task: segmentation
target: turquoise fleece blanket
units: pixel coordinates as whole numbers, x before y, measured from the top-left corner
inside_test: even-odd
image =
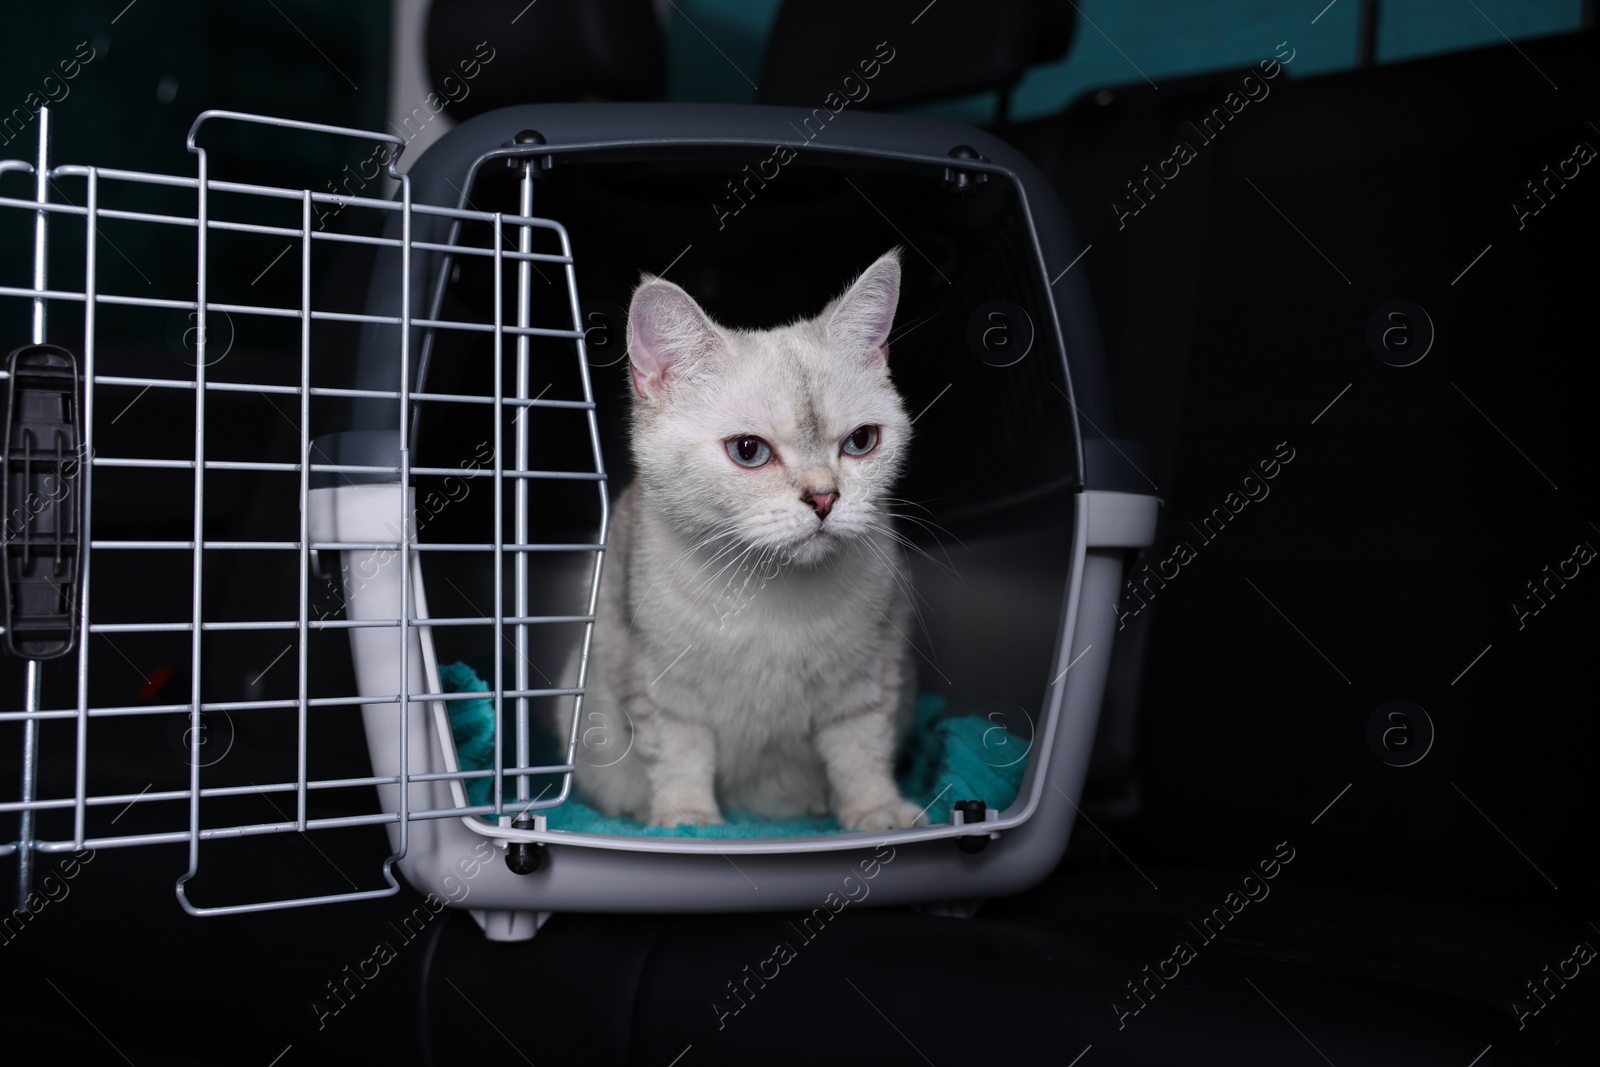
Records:
[[[952,805],[959,800],[981,799],[990,807],[1003,811],[1015,798],[1026,766],[1029,743],[977,716],[951,715],[943,695],[921,694],[915,704],[912,725],[898,763],[897,777],[904,796],[926,809],[932,825],[950,822]],[[706,826],[649,827],[631,818],[608,816],[573,796],[563,804],[543,811],[550,829],[585,833],[677,837],[737,838],[826,834],[841,832],[833,815],[774,819],[737,811],[723,811],[726,824]],[[493,767],[494,739],[493,699],[448,701],[450,723],[462,770],[479,770]],[[471,666],[457,662],[440,667],[441,684],[446,692],[488,692],[488,685]],[[561,745],[537,729],[531,738],[531,759],[535,765],[561,763]],[[471,805],[491,803],[492,778],[475,778],[464,782]],[[548,784],[552,791],[560,786],[557,776],[532,777],[533,796]],[[505,780],[507,799],[514,797],[514,778]]]

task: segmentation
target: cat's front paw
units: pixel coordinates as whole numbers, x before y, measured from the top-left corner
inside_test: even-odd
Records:
[[[725,820],[716,808],[706,809],[683,808],[667,805],[654,808],[648,821],[647,826],[673,828],[686,823],[699,826],[722,824]]]
[[[841,811],[838,816],[841,827],[847,831],[860,830],[867,831],[906,828],[927,824],[927,818],[917,806],[907,801],[898,799],[875,808],[859,811]]]

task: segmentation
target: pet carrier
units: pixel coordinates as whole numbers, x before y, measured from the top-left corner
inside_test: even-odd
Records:
[[[1074,822],[1107,675],[1126,556],[1150,544],[1158,502],[1115,431],[1079,248],[1046,181],[1009,146],[971,127],[907,117],[773,107],[536,104],[471,119],[434,145],[402,175],[395,199],[222,181],[208,176],[201,125],[217,117],[364,138],[386,150],[400,139],[226,114],[201,116],[198,177],[3,164],[36,177],[34,196],[0,201],[44,224],[84,217],[82,289],[48,284],[41,254],[32,283],[0,287],[0,299],[36,309],[34,345],[12,360],[10,403],[48,378],[59,397],[76,348],[82,355],[81,465],[57,469],[77,510],[46,510],[26,526],[32,541],[7,535],[7,635],[22,634],[18,585],[46,565],[37,542],[82,533],[81,590],[58,577],[72,570],[71,546],[53,561],[60,599],[51,604],[60,635],[50,650],[76,653],[76,681],[0,721],[21,725],[18,838],[0,852],[32,853],[159,842],[187,842],[179,899],[192,912],[242,911],[395,892],[395,864],[415,888],[469,909],[491,938],[529,937],[549,913],[810,909],[870,879],[871,899],[959,909],[1041,878],[1060,857]],[[902,247],[904,275],[889,367],[915,420],[912,456],[898,489],[918,610],[914,633],[922,696],[899,776],[930,825],[871,834],[843,832],[826,817],[773,822],[731,815],[728,826],[669,830],[607,818],[583,805],[570,784],[575,761],[617,761],[628,710],[621,706],[584,706],[583,687],[614,492],[628,483],[626,352],[628,298],[642,273],[664,275],[687,289],[720,323],[761,328],[813,314],[884,248]],[[200,868],[201,843],[224,838],[383,824],[392,846],[382,888],[201,907],[184,887]],[[97,228],[111,223],[193,227],[198,291],[169,298],[111,293],[97,283]],[[131,718],[182,715],[187,782],[139,793],[94,787],[90,733]],[[119,357],[95,347],[97,316],[142,307],[195,317],[195,357],[182,373],[113,372]],[[186,533],[134,540],[97,538],[102,512],[90,511],[96,481],[167,476],[190,503]],[[180,643],[172,647],[189,683],[180,703],[103,702],[89,669],[111,652],[97,636]],[[271,783],[233,782],[207,760],[205,724],[223,716],[279,721],[289,772]],[[266,237],[298,251],[297,306],[270,306],[251,299],[243,278],[207,277],[215,241]],[[143,387],[193,394],[192,451],[164,458],[144,455],[108,416]],[[90,574],[162,556],[185,579],[186,610],[169,622],[91,597]],[[298,678],[282,697],[255,687],[219,700],[206,683],[239,633],[273,634]],[[370,285],[360,311],[313,306],[313,252],[334,246],[371,250]],[[371,775],[334,778],[315,775],[319,720],[359,705]],[[218,407],[255,393],[277,408],[293,438],[274,454],[245,457]],[[107,185],[156,186],[186,195],[197,211],[108,209]],[[207,567],[252,568],[258,602],[217,608],[204,595]],[[129,806],[183,805],[179,826],[119,833],[103,817]],[[317,691],[313,661],[348,647],[355,689]],[[232,365],[213,354],[226,315],[230,344],[259,324],[258,345],[275,356]],[[82,327],[58,353],[44,308],[81,304]],[[7,487],[36,478],[37,454],[8,435]],[[39,760],[46,741],[76,755],[53,795]],[[211,531],[229,500],[265,528],[222,538]],[[317,815],[317,800],[334,794],[377,797],[363,814]],[[248,821],[229,805],[254,795],[289,805],[276,820]],[[85,202],[54,198],[42,176],[84,182]],[[380,236],[347,227],[360,212],[386,218]],[[317,331],[352,330],[348,343],[318,340]],[[571,722],[563,737],[539,725],[553,718]]]

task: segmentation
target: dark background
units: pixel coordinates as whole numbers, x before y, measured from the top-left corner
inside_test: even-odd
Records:
[[[1599,148],[1595,42],[1580,4],[1486,4],[1464,15],[1424,5],[1385,4],[1371,65],[1363,65],[1358,4],[1345,0],[1321,15],[1243,5],[1083,5],[1069,48],[1025,77],[997,131],[1030,154],[1054,182],[1077,227],[1112,375],[1118,435],[1148,446],[1142,470],[1164,502],[1151,567],[1187,540],[1198,554],[1119,634],[1119,680],[1068,859],[1042,886],[965,919],[854,909],[765,996],[717,1031],[705,994],[767,953],[783,917],[556,917],[531,945],[487,945],[466,915],[442,915],[339,1014],[319,1020],[310,1003],[418,903],[414,894],[356,905],[203,920],[185,917],[168,888],[186,861],[180,848],[105,850],[0,955],[0,1011],[12,1048],[84,1062],[515,1062],[673,1062],[762,1057],[797,1063],[848,1053],[876,1062],[1043,1062],[1120,1063],[1587,1063],[1600,1058],[1600,978],[1583,969],[1521,1030],[1510,1003],[1582,941],[1596,946],[1594,621],[1598,579],[1586,567],[1521,629],[1510,603],[1580,542],[1600,546],[1594,455],[1593,262],[1600,194],[1588,165],[1520,228],[1512,202],[1581,140]],[[98,50],[57,109],[56,159],[190,174],[183,138],[198,109],[224,106],[371,129],[387,123],[391,18],[384,3],[206,5],[144,0],[8,14],[0,103],[20,99],[83,39]],[[771,17],[684,3],[667,25],[666,91],[675,99],[738,99],[746,86],[718,60],[756,75]],[[1296,854],[1272,889],[1120,1031],[1111,1002],[1282,841]],[[1137,215],[1121,220],[1110,206],[1255,64],[1285,39],[1300,50],[1267,100],[1249,106]],[[267,886],[326,863],[370,872],[386,850],[378,833],[277,841],[223,866]],[[310,187],[365,151],[236,133],[217,152],[242,173]],[[1415,366],[1393,367],[1367,342],[1373,312],[1395,299],[1425,308],[1436,338]],[[1426,709],[1433,744],[1414,766],[1391,767],[1368,739],[1374,713],[1395,699]],[[1283,441],[1295,458],[1212,544],[1189,531]],[[999,93],[905,106],[997,124]],[[361,774],[365,748],[351,721],[328,735]],[[168,344],[129,328],[118,341],[166,359]],[[6,281],[26,271],[25,247],[7,230]],[[128,260],[159,275],[160,249],[123,248]],[[107,684],[135,690],[155,660]],[[266,410],[240,434],[271,433]],[[162,737],[129,739],[163,758]],[[20,672],[1,680],[20,706]]]

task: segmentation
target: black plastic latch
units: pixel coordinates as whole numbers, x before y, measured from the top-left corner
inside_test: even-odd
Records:
[[[6,359],[3,436],[0,441],[0,513],[4,514],[3,633],[0,644],[8,655],[39,660],[61,657],[73,650],[77,632],[83,535],[81,479],[83,461],[77,363],[74,354],[58,345],[34,344],[13,350]]]
[[[987,821],[988,811],[986,803],[981,800],[962,800],[952,804],[953,820],[959,825],[983,824]],[[974,854],[986,848],[991,838],[991,833],[979,833],[970,835],[959,836],[956,840],[958,848],[965,853]],[[954,819],[957,814],[960,819]]]
[[[542,842],[514,841],[506,849],[506,862],[509,869],[515,874],[526,875],[537,871],[543,864],[545,848]],[[513,828],[521,830],[535,829],[537,825],[533,816],[524,813],[517,816],[512,823]]]
[[[964,169],[953,166],[947,166],[942,174],[945,187],[960,196],[970,195],[976,186],[987,182],[989,176],[985,171]],[[959,145],[949,151],[948,156],[954,159],[984,162],[989,161],[971,146]]]
[[[532,176],[538,179],[554,168],[554,157],[549,154],[540,155],[507,157],[506,164],[509,168],[515,170],[527,165]],[[538,131],[524,129],[502,146],[507,148],[516,147],[524,147],[548,144],[546,138]]]

